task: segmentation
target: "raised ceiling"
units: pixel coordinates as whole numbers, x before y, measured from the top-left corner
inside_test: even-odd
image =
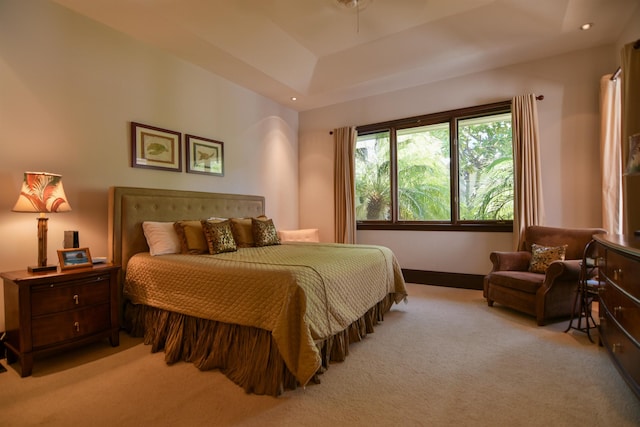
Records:
[[[342,7],[334,0],[51,0],[76,12],[170,53],[291,108],[301,111],[415,86],[448,78],[615,42],[640,2],[636,0],[368,0],[365,9],[358,11]],[[579,28],[585,22],[595,23],[591,30],[582,32]]]

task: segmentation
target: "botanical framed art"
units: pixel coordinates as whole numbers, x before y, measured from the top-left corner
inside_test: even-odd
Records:
[[[187,134],[185,137],[186,155],[187,160],[186,165],[186,171],[190,173],[198,173],[219,176],[224,176],[224,170],[223,142]]]
[[[89,248],[73,248],[71,249],[63,249],[57,251],[61,270],[64,270],[73,268],[88,267],[93,265],[92,260],[90,253]]]
[[[633,135],[629,137],[629,146],[628,159],[626,171],[625,175],[636,175],[640,174],[640,133]]]
[[[132,167],[157,169],[181,172],[182,168],[181,133],[148,125],[132,122],[131,125],[131,163]]]

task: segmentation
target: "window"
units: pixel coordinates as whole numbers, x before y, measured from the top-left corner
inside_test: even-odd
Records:
[[[511,231],[513,216],[513,164],[510,101],[359,127],[355,156],[356,217],[359,228],[395,229],[469,229]]]

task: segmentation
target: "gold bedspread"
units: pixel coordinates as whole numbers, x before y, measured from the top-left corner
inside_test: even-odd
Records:
[[[135,304],[142,304],[191,316],[228,323],[255,327],[270,331],[287,366],[301,384],[306,384],[321,366],[321,358],[315,342],[325,339],[342,331],[390,293],[398,303],[407,296],[401,270],[391,250],[381,246],[307,243],[288,243],[269,247],[242,248],[235,252],[212,255],[168,255],[153,257],[146,253],[136,254],[128,263],[123,294]]]

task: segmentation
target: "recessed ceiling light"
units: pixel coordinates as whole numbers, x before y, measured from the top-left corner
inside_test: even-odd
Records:
[[[295,97],[291,97],[292,102],[293,101],[296,101],[298,99]]]
[[[582,30],[588,30],[592,28],[594,24],[592,23],[586,23],[580,26],[581,31]]]

